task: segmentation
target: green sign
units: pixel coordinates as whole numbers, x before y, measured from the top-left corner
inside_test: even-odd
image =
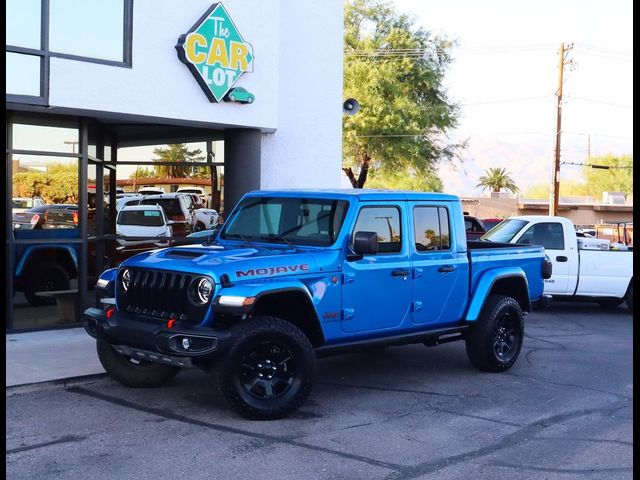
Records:
[[[224,7],[221,3],[216,3],[209,8],[187,33],[180,36],[176,48],[180,60],[185,63],[200,85],[211,102],[218,102],[224,99],[233,86],[244,73],[253,71],[253,47],[244,40]],[[234,100],[237,96],[230,95]]]

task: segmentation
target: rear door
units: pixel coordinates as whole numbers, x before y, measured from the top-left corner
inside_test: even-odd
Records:
[[[549,221],[533,223],[518,236],[514,237],[514,243],[519,243],[531,245],[540,245],[545,248],[545,252],[549,257],[553,264],[552,276],[545,280],[544,294],[573,295],[576,287],[578,263],[576,248],[567,237],[570,232],[566,232],[562,222],[550,219]]]
[[[446,204],[432,204],[414,201],[411,205],[411,233],[413,241],[411,247],[411,258],[413,267],[412,322],[416,324],[445,324],[455,322],[460,320],[467,305],[468,260],[465,252],[456,253],[452,233],[452,213]]]
[[[372,203],[372,202],[360,207],[354,227],[351,232],[351,244],[355,233],[359,231],[376,232],[379,238],[379,252],[354,261],[345,260],[343,266],[343,296],[342,329],[346,332],[367,332],[398,327],[404,322],[409,323],[412,287],[411,273],[407,235],[407,221],[404,215],[403,202]]]

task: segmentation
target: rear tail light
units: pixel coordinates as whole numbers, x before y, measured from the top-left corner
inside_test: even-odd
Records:
[[[79,216],[77,211],[74,211],[72,214],[73,223],[76,225],[79,223]]]
[[[48,211],[45,211],[45,222],[48,221]]]
[[[38,220],[39,222],[40,216],[38,214],[34,214],[29,222],[33,225],[37,224]],[[45,213],[45,217],[46,219],[46,215]]]

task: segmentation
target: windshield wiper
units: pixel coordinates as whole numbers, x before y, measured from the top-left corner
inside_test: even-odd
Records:
[[[293,243],[285,238],[286,237],[282,236],[288,232],[284,232],[283,234],[277,234],[279,235],[274,234],[269,236],[268,239],[269,242],[272,242],[276,240],[279,240],[285,243],[289,246],[293,246]]]
[[[240,238],[245,244],[250,242],[250,239],[239,233],[233,233],[231,234],[227,234],[222,238],[225,239],[230,239],[233,237]]]

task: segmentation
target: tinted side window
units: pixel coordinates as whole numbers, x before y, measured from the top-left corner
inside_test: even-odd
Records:
[[[400,223],[400,212],[398,208],[394,207],[365,207],[360,210],[354,229],[354,234],[359,231],[374,232],[378,234],[379,244],[379,253],[392,253],[401,251],[402,241]]]
[[[533,225],[523,234],[517,242],[520,243],[534,245],[542,245],[545,249],[560,250],[564,250],[564,242],[563,229],[561,224],[556,222],[550,222],[548,223],[541,223]]]
[[[441,207],[416,207],[414,210],[414,220],[415,242],[416,250],[420,252],[425,251],[450,250],[449,218],[448,209]]]

